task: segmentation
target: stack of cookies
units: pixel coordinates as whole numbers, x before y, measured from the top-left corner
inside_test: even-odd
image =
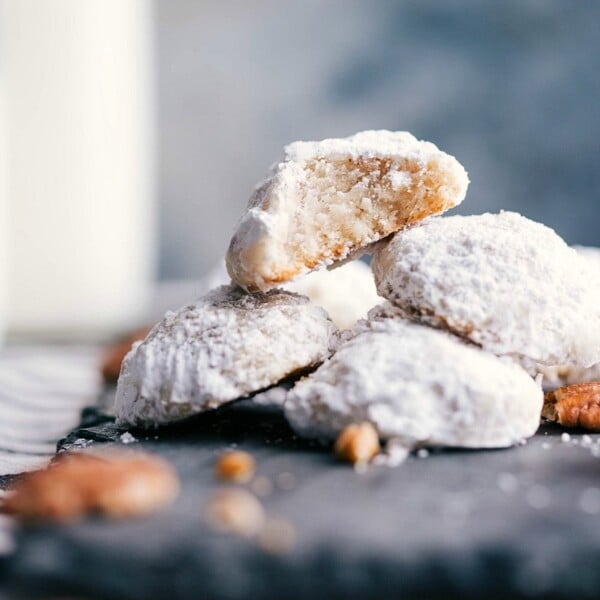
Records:
[[[238,399],[250,397],[290,379],[297,381],[285,398],[285,413],[292,426],[303,435],[334,439],[349,424],[369,422],[380,436],[408,450],[423,446],[496,448],[510,446],[536,433],[544,400],[538,372],[558,364],[582,369],[600,361],[600,282],[592,267],[551,230],[514,213],[438,217],[464,200],[468,185],[467,173],[455,158],[405,132],[367,131],[348,138],[293,143],[253,193],[225,257],[231,284],[217,288],[195,302],[169,314],[125,358],[117,387],[116,412],[121,425],[152,426],[173,422]],[[366,252],[373,255],[372,271],[381,302],[349,330],[340,332],[324,309],[290,290],[290,284],[316,269],[334,269]],[[336,272],[321,271],[323,282]],[[352,285],[345,285],[346,295],[353,296]]]

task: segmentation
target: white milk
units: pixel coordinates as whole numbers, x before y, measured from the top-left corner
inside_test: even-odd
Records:
[[[7,228],[6,224],[7,206],[7,181],[6,177],[7,163],[7,146],[6,135],[5,102],[6,93],[5,86],[5,79],[3,76],[4,68],[4,64],[3,60],[4,52],[3,42],[4,38],[1,19],[0,22],[0,345],[3,343],[6,320],[6,295],[7,279],[6,275],[8,243],[7,242]]]
[[[10,259],[8,273],[8,324],[10,333],[77,337],[109,334],[143,320],[154,274],[154,211],[152,37],[152,4],[145,0],[0,0],[0,16],[4,29],[4,87],[8,92],[6,100],[8,195],[8,242]]]

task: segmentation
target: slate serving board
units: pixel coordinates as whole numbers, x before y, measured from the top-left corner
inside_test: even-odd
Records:
[[[92,598],[151,599],[374,598],[551,598],[588,599],[600,597],[600,507],[596,504],[600,483],[600,435],[573,434],[570,442],[561,441],[561,428],[546,425],[524,446],[502,451],[436,451],[423,458],[412,456],[399,468],[371,467],[362,475],[335,461],[328,449],[295,438],[279,411],[242,402],[208,413],[185,424],[145,433],[133,431],[137,447],[162,455],[176,467],[182,480],[182,491],[174,506],[154,517],[119,522],[93,519],[71,526],[22,529],[18,535],[18,551],[1,566],[7,580],[17,589],[59,594],[70,593]],[[202,519],[202,508],[209,494],[220,485],[211,474],[216,455],[232,445],[250,452],[257,458],[258,472],[274,482],[274,491],[262,501],[269,514],[283,516],[294,525],[296,540],[291,552],[279,555],[266,553],[255,542],[213,532]],[[91,441],[96,444],[119,444],[121,432],[110,419],[92,409],[84,412],[82,426],[59,443],[59,449],[78,447]]]

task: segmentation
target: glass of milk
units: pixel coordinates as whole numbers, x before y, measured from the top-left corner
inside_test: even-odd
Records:
[[[0,271],[3,253],[9,257],[4,282],[6,301],[5,317],[10,334],[58,337],[104,337],[142,322],[149,302],[154,274],[154,152],[152,4],[149,0],[0,0],[2,51],[1,87],[4,91],[5,145],[4,170],[8,176],[4,187],[7,218],[5,232],[0,234]]]

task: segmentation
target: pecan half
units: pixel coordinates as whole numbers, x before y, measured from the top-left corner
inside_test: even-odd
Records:
[[[566,427],[578,427],[594,431],[600,431],[600,382],[590,382],[563,387],[552,391],[545,395],[542,416],[547,419],[554,421]]]
[[[125,517],[149,514],[161,509],[172,501],[177,494],[179,486],[178,479],[173,469],[161,459],[144,453],[108,453],[102,454],[75,453],[62,455],[48,467],[25,475],[17,481],[3,505],[3,510],[17,518],[28,521],[71,521],[92,512],[115,517]]]

